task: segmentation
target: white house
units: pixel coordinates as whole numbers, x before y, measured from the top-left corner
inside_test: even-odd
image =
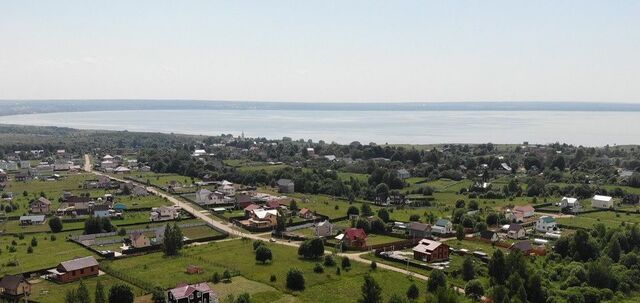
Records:
[[[557,229],[557,224],[555,218],[548,216],[541,216],[537,221],[535,227],[536,230],[542,232],[548,232],[553,231]]]
[[[518,206],[514,207],[514,211],[516,212],[520,212],[522,213],[524,218],[532,217],[534,215],[535,209],[530,205],[525,205],[521,206]]]
[[[333,224],[327,220],[324,221],[319,223],[315,226],[316,235],[320,237],[325,237],[332,236],[333,234]]]
[[[173,207],[159,207],[157,208],[152,208],[152,210],[150,214],[150,221],[154,221],[173,220],[179,217],[179,212],[177,208]]]
[[[235,187],[232,185],[227,184],[220,186],[218,189],[218,191],[222,192],[224,195],[229,196],[234,196],[235,194]]]
[[[567,197],[563,197],[559,204],[560,208],[565,208],[570,212],[576,213],[577,212],[581,211],[581,205],[578,200],[577,198]]]
[[[222,193],[218,191],[212,192],[206,189],[202,189],[197,192],[196,193],[196,203],[200,205],[222,204],[226,203],[225,199],[225,194]]]
[[[212,193],[210,190],[204,188],[199,190],[196,193],[196,203],[200,204],[204,204],[208,201],[209,197]]]
[[[404,169],[400,169],[398,170],[397,170],[396,174],[399,179],[403,180],[411,177],[410,172],[408,170]]]
[[[609,196],[598,195],[594,195],[592,199],[592,207],[597,208],[602,208],[606,209],[614,207],[613,206],[613,198]]]
[[[432,233],[434,234],[438,234],[442,235],[449,234],[453,232],[453,223],[448,220],[444,219],[440,219],[436,221],[436,223],[431,228]]]

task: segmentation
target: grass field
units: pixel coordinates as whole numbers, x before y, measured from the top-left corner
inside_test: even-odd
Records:
[[[60,284],[44,280],[33,281],[32,290],[32,294],[29,299],[32,300],[43,303],[53,303],[64,302],[66,292],[69,290],[76,290],[81,282],[77,281],[72,283]],[[117,283],[129,285],[133,290],[136,296],[140,296],[144,295],[145,291],[137,287],[122,281],[114,277],[105,274],[97,277],[88,278],[83,281],[87,287],[92,300],[94,295],[97,282],[100,281],[104,287],[108,296],[108,291],[111,286]]]
[[[236,271],[243,277],[248,280],[269,286],[281,293],[290,295],[286,302],[353,302],[360,294],[360,288],[363,282],[362,276],[369,271],[368,266],[353,262],[351,271],[343,271],[339,276],[335,274],[335,268],[327,268],[324,274],[314,273],[312,269],[316,262],[299,259],[295,248],[279,245],[266,244],[272,249],[274,260],[272,264],[263,265],[255,263],[251,241],[233,240],[192,247],[184,250],[181,257],[168,258],[159,253],[115,261],[107,261],[113,269],[124,271],[133,276],[146,279],[165,288],[174,287],[176,283],[206,281],[216,271],[221,272],[226,268]],[[393,292],[403,294],[412,282],[405,276],[398,273],[381,270],[377,270],[371,274],[376,279],[383,289],[383,295],[386,301]],[[307,288],[301,292],[291,292],[285,287],[286,273],[292,267],[301,269],[304,273]],[[199,275],[187,275],[184,271],[189,264],[205,267],[205,274]],[[289,296],[285,295],[278,297],[273,293],[269,293],[268,298],[256,300],[256,302],[272,302]],[[270,275],[275,275],[277,280],[270,283]],[[420,282],[420,289],[424,288],[424,282]],[[236,289],[231,282],[230,289]],[[245,283],[245,279],[238,281]]]
[[[26,235],[21,241],[18,237],[10,236],[0,236],[0,247],[2,251],[0,254],[0,273],[5,274],[11,274],[53,267],[60,262],[72,259],[76,257],[82,257],[92,255],[92,253],[79,245],[65,240],[66,233],[55,234],[57,239],[54,241],[49,240],[51,235],[46,234]],[[34,235],[37,241],[37,246],[33,248],[33,253],[26,253]],[[9,248],[13,246],[17,249],[15,252],[10,252]],[[11,266],[8,264],[17,260],[17,266]],[[13,241],[17,242],[15,246],[11,243]]]
[[[632,224],[636,223],[640,223],[640,214],[634,214],[618,213],[610,211],[606,211],[604,212],[599,212],[583,214],[569,218],[558,218],[557,222],[565,225],[586,228],[590,228],[596,224],[601,223],[608,227],[619,227],[623,222]]]

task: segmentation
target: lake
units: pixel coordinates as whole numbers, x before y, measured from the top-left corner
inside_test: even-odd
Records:
[[[54,113],[0,116],[0,123],[9,124],[68,127],[84,129],[119,130],[210,135],[229,134],[240,135],[243,131],[246,136],[279,139],[285,136],[295,139],[309,139],[343,143],[358,141],[364,144],[371,142],[397,144],[474,143],[519,143],[526,141],[533,143],[546,143],[561,142],[589,146],[637,144],[640,131],[640,112],[550,111],[348,111],[262,110],[130,110],[126,111],[110,111]]]

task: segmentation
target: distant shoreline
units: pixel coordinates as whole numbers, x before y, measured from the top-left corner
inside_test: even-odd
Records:
[[[421,102],[387,103],[312,103],[288,102],[225,101],[181,100],[127,100],[123,99],[111,100],[102,100],[88,99],[86,100],[0,100],[0,116],[49,113],[75,112],[115,111],[138,110],[294,110],[317,111],[569,111],[630,112],[640,112],[640,104],[628,103],[567,102]]]

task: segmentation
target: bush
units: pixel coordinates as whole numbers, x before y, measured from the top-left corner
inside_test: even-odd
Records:
[[[36,238],[34,237],[36,236],[34,236],[31,241],[31,245],[32,247],[36,247],[38,244],[38,242]]]
[[[335,260],[334,260],[333,256],[330,255],[326,255],[324,259],[324,266],[329,267],[335,266],[336,264]]]
[[[275,275],[272,274],[270,277],[270,282],[276,282],[277,279]]]
[[[30,245],[27,249],[27,253],[31,254],[32,252],[33,254],[33,247],[31,246]]]
[[[110,288],[109,295],[109,300],[108,298],[109,303],[134,303],[134,294],[130,287],[124,284],[116,284]]]
[[[219,283],[221,279],[220,274],[217,272],[215,272],[212,276],[212,277],[211,281],[215,284]]]
[[[271,262],[272,260],[272,254],[271,250],[267,247],[263,245],[259,245],[256,250],[256,255],[255,257],[256,261],[260,262],[264,264],[268,261]]]
[[[342,257],[341,263],[341,267],[344,269],[352,267],[351,266],[350,260],[349,258],[345,256],[346,257]]]
[[[63,230],[63,224],[60,218],[56,216],[55,216],[50,219],[49,218],[48,224],[50,228],[50,229],[53,233],[57,233]]]
[[[286,287],[292,290],[297,291],[301,291],[305,289],[305,280],[302,271],[301,271],[297,269],[293,268],[288,271],[286,279]]]
[[[313,269],[314,272],[317,273],[322,273],[324,272],[324,268],[321,263],[316,263]]]
[[[255,251],[261,246],[265,245],[265,243],[263,241],[259,240],[255,240],[253,243],[253,250]]]
[[[376,270],[377,268],[377,263],[374,261],[372,261],[370,265],[371,270]]]
[[[223,273],[223,277],[222,277],[225,283],[227,283],[231,282],[231,275],[229,271],[227,270],[226,269]]]

